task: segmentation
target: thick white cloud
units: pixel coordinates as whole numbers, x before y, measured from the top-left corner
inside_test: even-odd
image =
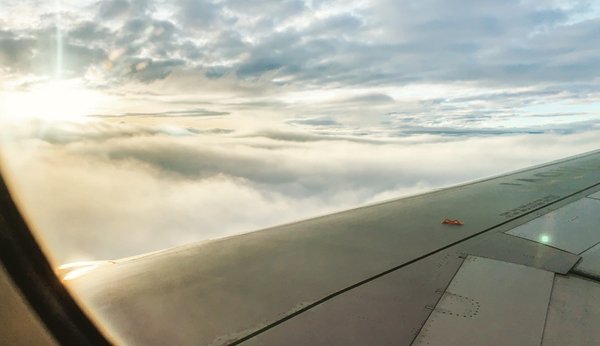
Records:
[[[225,236],[339,210],[363,204],[419,192],[500,173],[597,148],[599,131],[577,132],[573,134],[550,133],[535,135],[443,136],[428,134],[398,137],[369,134],[358,136],[325,134],[283,128],[252,132],[184,128],[175,136],[161,127],[131,125],[103,121],[70,126],[41,126],[35,131],[4,145],[5,162],[19,200],[30,220],[58,263],[91,259],[113,259],[201,240]]]

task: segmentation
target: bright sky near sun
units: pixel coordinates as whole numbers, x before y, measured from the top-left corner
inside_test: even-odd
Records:
[[[433,1],[419,3],[390,1],[177,1],[173,2],[141,0],[27,2],[3,1],[0,16],[0,51],[3,115],[51,118],[88,115],[202,110],[237,113],[251,109],[263,113],[285,113],[286,118],[330,118],[342,123],[379,123],[383,114],[397,112],[453,119],[452,123],[467,126],[503,116],[502,126],[512,126],[508,118],[549,103],[560,107],[543,110],[543,114],[572,113],[569,109],[575,102],[578,115],[599,115],[596,105],[598,70],[598,4],[591,1],[489,1],[448,3]]]
[[[204,239],[220,237],[327,212],[453,184],[597,148],[600,125],[600,9],[598,1],[570,0],[479,1],[207,0],[3,1],[0,5],[0,134],[4,165],[32,220],[59,262],[116,258]]]

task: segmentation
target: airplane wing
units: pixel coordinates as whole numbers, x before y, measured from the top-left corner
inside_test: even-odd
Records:
[[[600,150],[517,172],[412,197],[390,201],[245,234],[110,262],[66,283],[108,329],[116,341],[139,345],[230,344],[267,345],[309,344],[314,345],[438,345],[443,344],[552,345],[600,345],[600,253]]]

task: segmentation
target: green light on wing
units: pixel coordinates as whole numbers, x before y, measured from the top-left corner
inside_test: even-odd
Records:
[[[546,234],[543,234],[540,236],[540,240],[541,242],[546,244],[549,243],[550,239],[550,236]]]

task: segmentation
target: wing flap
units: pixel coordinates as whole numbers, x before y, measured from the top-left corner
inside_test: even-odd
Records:
[[[544,329],[544,323],[553,283],[554,273],[525,266],[473,256],[469,256],[465,261],[431,314],[412,345],[540,345]]]
[[[600,345],[600,339],[600,300],[600,283],[572,276],[564,277],[556,276],[548,313],[542,345]]]
[[[577,264],[581,257],[577,255],[535,242],[505,234],[500,231],[491,232],[458,245],[457,251],[467,254],[489,258],[533,267],[561,274],[566,274]]]
[[[576,273],[593,278],[600,281],[600,243],[594,246],[581,254],[582,260],[575,267],[573,271]]]
[[[600,200],[589,198],[583,198],[513,229],[507,232],[509,234],[552,246],[576,254],[580,254],[588,249],[600,241]]]

